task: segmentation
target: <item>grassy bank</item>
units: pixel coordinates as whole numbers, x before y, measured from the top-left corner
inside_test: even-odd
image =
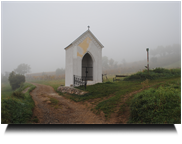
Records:
[[[144,91],[135,95],[131,101],[130,108],[131,113],[129,122],[128,123],[145,123],[149,124],[152,123],[159,124],[163,123],[174,124],[180,124],[181,122],[181,81],[179,78],[178,80],[174,80],[168,81],[162,84]]]
[[[96,105],[92,110],[96,112],[98,114],[102,111],[104,112],[105,116],[106,117],[110,117],[110,116],[116,109],[120,104],[121,103],[123,103],[123,97],[128,94],[132,92],[137,91],[143,89],[148,89],[148,87],[158,87],[166,82],[175,81],[180,80],[180,77],[176,78],[176,77],[172,78],[163,78],[155,80],[148,80],[140,81],[142,80],[132,81],[126,81],[112,82],[108,82],[100,84],[92,85],[87,87],[87,91],[90,92],[86,94],[81,96],[79,95],[75,95],[75,94],[67,96],[67,97],[76,102],[83,101],[88,101],[92,100],[99,99],[98,102],[99,101]],[[131,98],[124,104],[130,105],[132,99]],[[119,113],[124,109],[125,105],[121,105],[120,108],[121,109]],[[84,88],[82,87],[77,87],[80,89],[84,90]]]
[[[139,80],[143,80],[147,79],[152,80],[163,78],[166,78],[177,77],[181,76],[181,69],[167,69],[161,68],[157,68],[153,70],[149,70],[149,72],[146,70],[145,70],[142,72],[138,72],[135,74],[133,74],[125,78],[124,81],[130,81]]]
[[[32,116],[32,111],[34,107],[34,102],[31,97],[29,93],[35,88],[35,86],[28,83],[25,83],[19,88],[13,92],[12,90],[8,91],[9,86],[8,85],[2,88],[1,106],[1,123],[4,124],[14,124],[29,123]],[[28,87],[30,87],[28,91],[25,93],[23,94],[20,92]]]
[[[94,85],[87,86],[86,91],[89,91],[85,95],[67,94],[60,93],[59,94],[76,102],[88,103],[91,104],[91,110],[97,114],[103,112],[108,119],[112,114],[117,112],[118,116],[122,115],[130,106],[131,113],[130,111],[131,116],[129,122],[130,123],[181,123],[181,117],[179,114],[179,107],[181,110],[181,97],[179,100],[179,96],[181,95],[181,69],[173,69],[169,70],[160,68],[154,70],[150,70],[149,75],[147,71],[140,72],[131,75],[123,80],[119,81],[112,82],[112,77],[108,77],[109,81],[102,83],[98,83]],[[64,81],[40,81],[35,83],[43,84],[51,86],[56,90],[61,84],[64,85]],[[136,95],[132,95],[126,98],[126,96],[139,90],[144,91]],[[85,90],[84,87],[77,87],[78,89]],[[153,119],[150,121],[148,120]]]
[[[9,83],[4,83],[6,84],[2,83],[1,84],[1,101],[3,98],[7,98],[12,95],[13,91]]]

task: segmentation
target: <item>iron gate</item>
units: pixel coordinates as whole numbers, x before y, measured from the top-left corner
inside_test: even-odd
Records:
[[[93,67],[82,67],[82,78],[87,80],[91,80],[92,82],[93,78]]]
[[[84,77],[75,75],[73,75],[73,83],[74,87],[82,86],[86,86],[85,87],[86,90],[87,81],[86,77],[84,80]]]
[[[86,90],[87,81],[89,80],[93,80],[93,67],[82,67],[82,73],[85,74],[81,76],[73,75],[73,83],[74,87],[82,86],[86,86],[85,87]],[[86,73],[83,73],[84,72]]]

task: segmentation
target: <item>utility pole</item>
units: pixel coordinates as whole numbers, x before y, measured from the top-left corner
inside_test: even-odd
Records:
[[[149,73],[149,48],[146,49],[147,53],[147,67]]]

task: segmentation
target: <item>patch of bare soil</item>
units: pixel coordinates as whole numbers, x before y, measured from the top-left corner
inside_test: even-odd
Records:
[[[33,117],[37,117],[39,121],[38,123],[43,124],[100,124],[105,123],[105,120],[101,117],[96,115],[88,109],[87,109],[85,105],[79,104],[63,97],[56,93],[52,87],[34,83],[33,83],[36,87],[30,94],[32,97],[35,103],[35,107],[33,111]],[[53,102],[56,101],[58,102]]]

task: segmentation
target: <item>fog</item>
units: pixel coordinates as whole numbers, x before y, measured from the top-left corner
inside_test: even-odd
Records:
[[[111,58],[119,63],[123,64],[123,60],[128,63],[132,63],[146,60],[146,48],[149,48],[149,52],[150,56],[155,57],[154,52],[159,47],[170,47],[171,50],[173,45],[180,45],[180,48],[177,49],[177,53],[180,54],[181,44],[181,2],[1,2],[1,72],[3,73],[7,71],[10,72],[14,70],[19,64],[24,63],[30,65],[32,73],[43,72],[49,72],[54,71],[58,68],[65,68],[65,52],[64,48],[74,41],[77,38],[88,29],[87,26],[89,25],[91,31],[104,46],[102,50],[102,55]],[[161,57],[159,53],[157,57]]]

